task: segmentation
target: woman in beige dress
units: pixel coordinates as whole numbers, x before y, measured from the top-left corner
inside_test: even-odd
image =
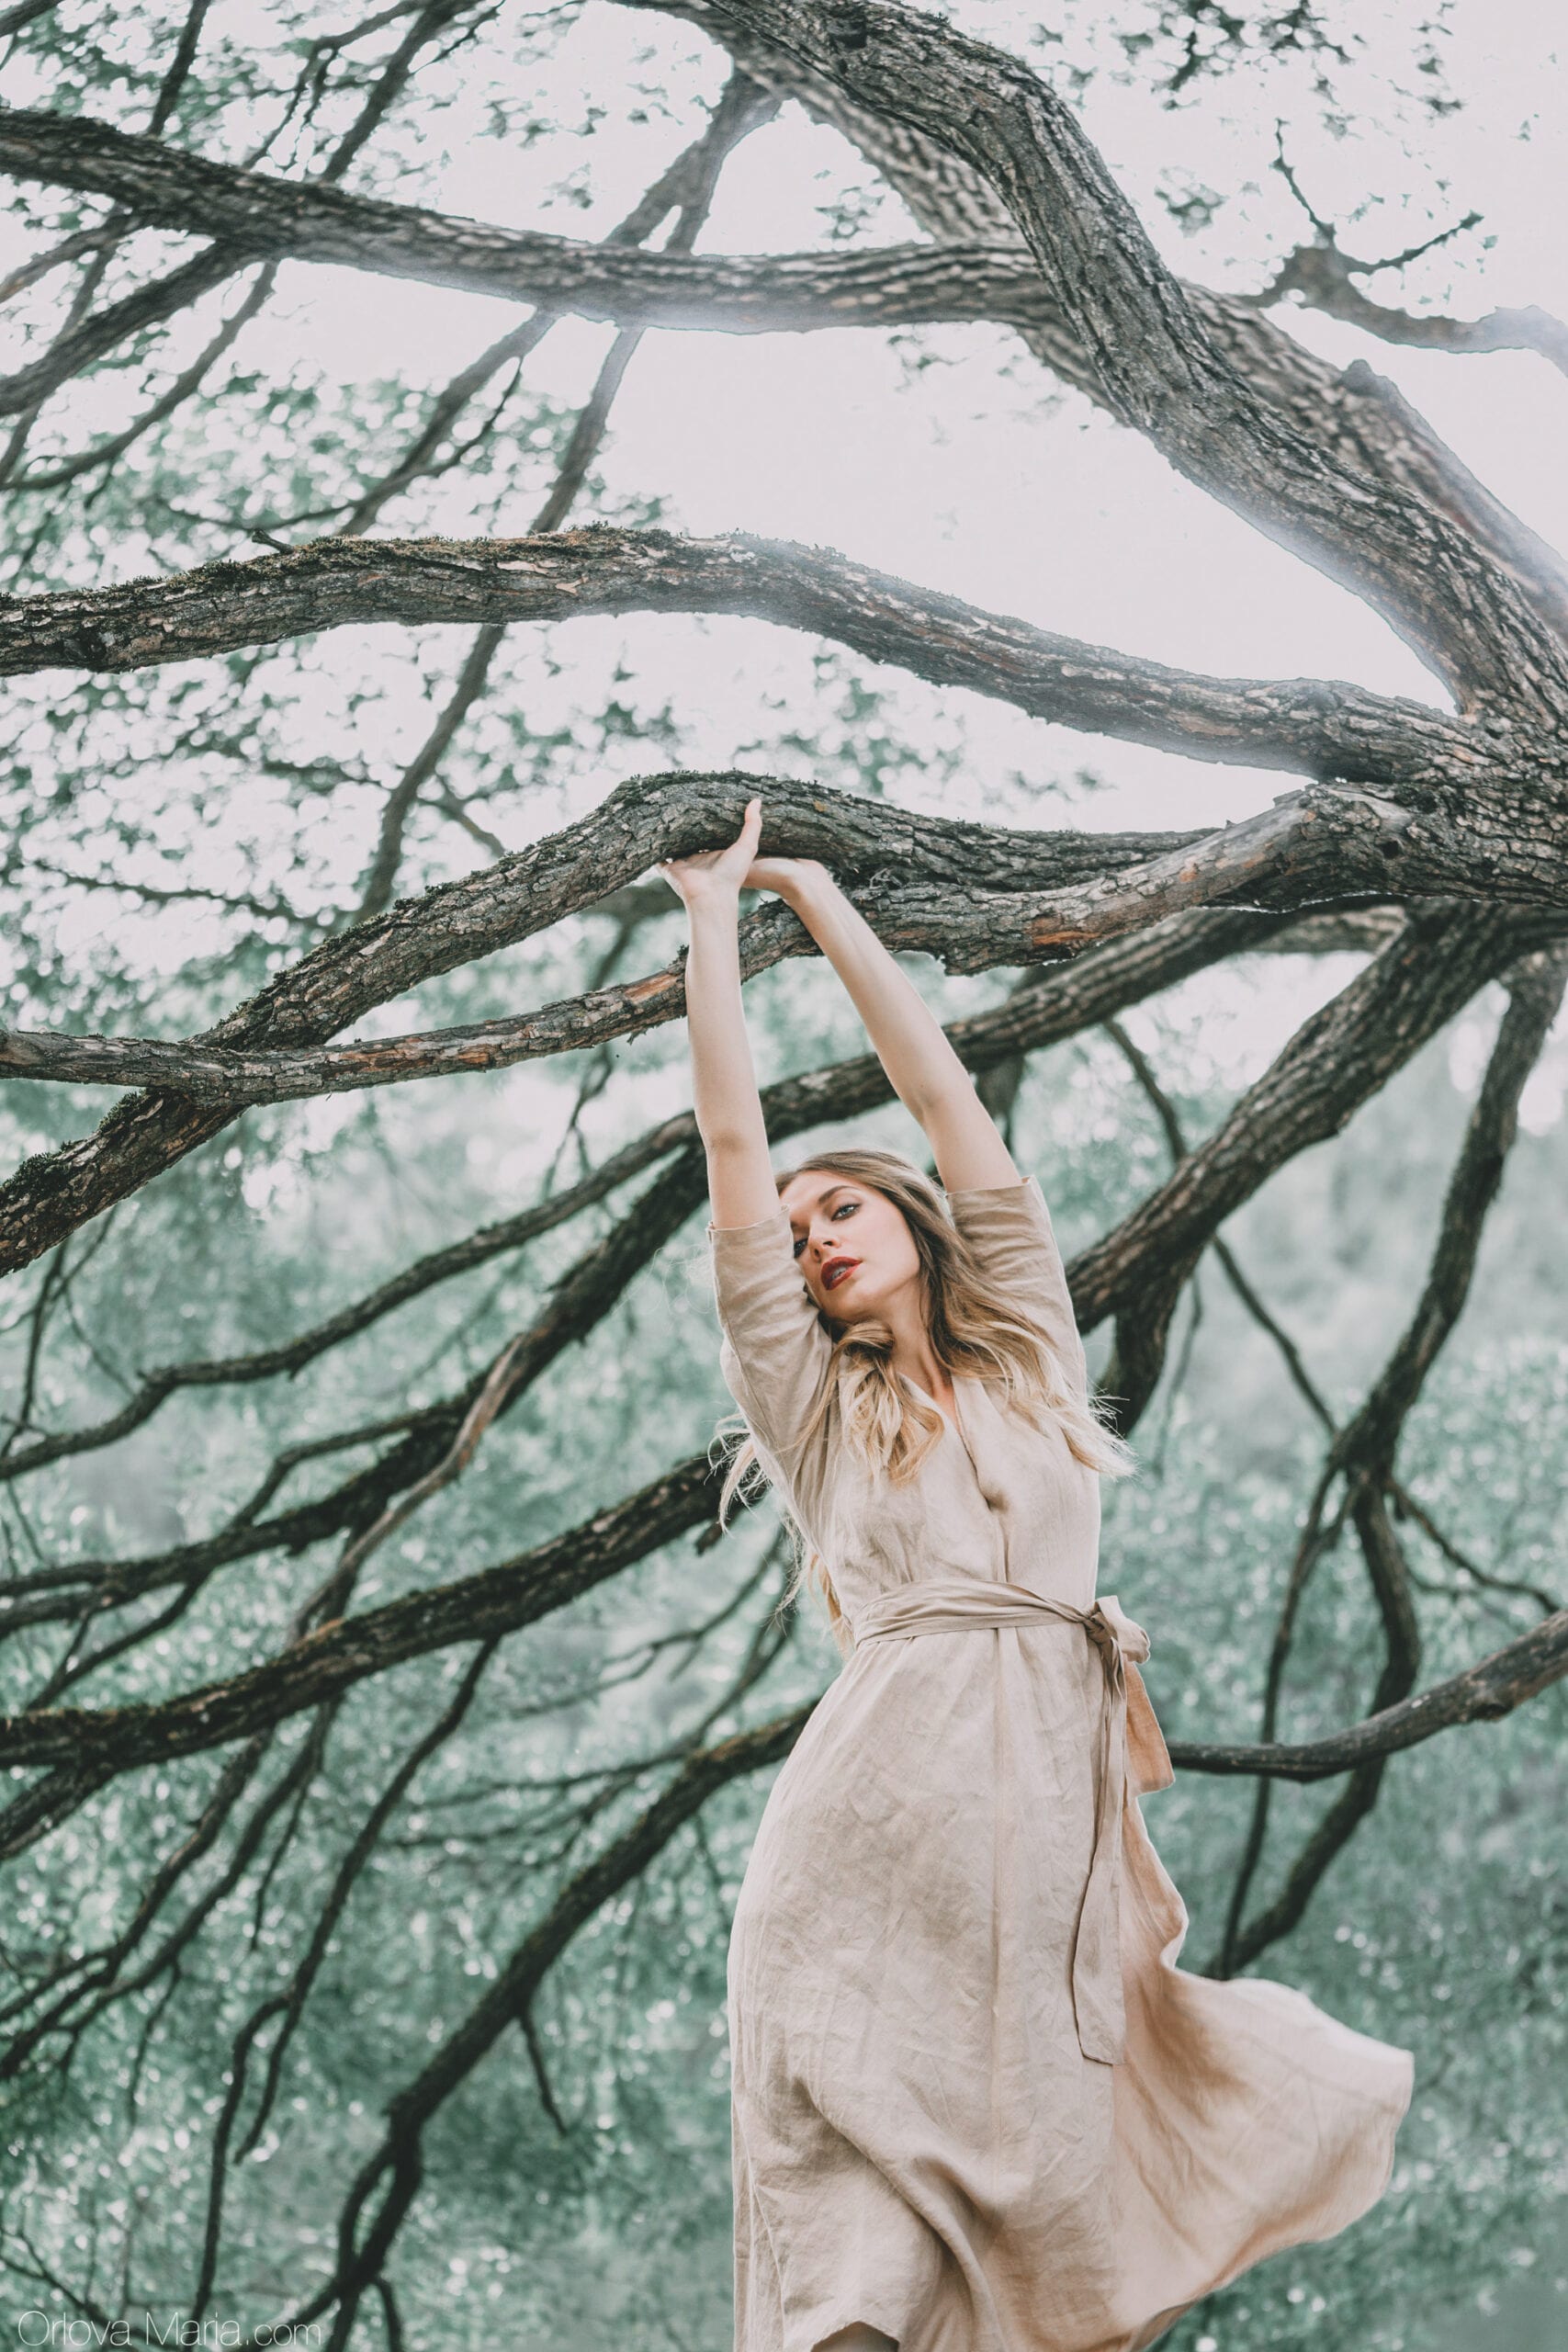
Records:
[[[818,865],[758,857],[759,802],[731,847],[663,867],[689,910],[688,1009],[696,1115],[707,1155],[723,1373],[750,1429],[748,1449],[796,1528],[847,1658],[777,1777],[765,1807],[733,1919],[728,1976],[735,2210],[736,2352],[1143,2352],[1201,2299],[1276,2250],[1337,2234],[1382,2197],[1412,2087],[1412,2056],[1347,2028],[1280,1983],[1209,1980],[1178,1969],[1188,1915],[1145,1833],[1138,1796],[1169,1783],[1170,1762],[1137,1668],[1150,1645],[1111,1596],[1096,1597],[1101,1478],[1132,1462],[1096,1406],[1051,1221],[919,992]],[[846,987],[894,1089],[925,1132],[943,1189],[890,1153],[828,1152],[774,1178],[743,1019],[736,927],[741,887],[773,890],[795,910]]]

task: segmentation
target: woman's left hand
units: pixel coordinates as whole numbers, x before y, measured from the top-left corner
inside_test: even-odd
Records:
[[[691,911],[704,899],[725,899],[732,912],[738,903],[739,890],[748,885],[748,872],[757,862],[755,854],[761,831],[761,798],[754,797],[746,806],[740,831],[733,842],[720,849],[696,853],[682,859],[660,862],[657,868]]]

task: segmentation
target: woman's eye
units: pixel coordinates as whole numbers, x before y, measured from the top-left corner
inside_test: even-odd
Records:
[[[832,1220],[836,1220],[845,1215],[853,1213],[860,1204],[852,1200],[840,1204],[830,1215]]]
[[[804,1238],[794,1239],[793,1246],[793,1255],[797,1261],[803,1253],[805,1244]]]

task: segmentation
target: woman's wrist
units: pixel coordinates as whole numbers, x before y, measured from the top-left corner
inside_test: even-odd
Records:
[[[799,871],[774,886],[776,893],[808,927],[811,912],[829,906],[840,895],[836,882],[829,868],[813,861],[801,861]]]
[[[684,893],[684,902],[690,922],[715,921],[721,925],[733,926],[739,919],[740,885],[719,878],[707,878],[701,887]]]

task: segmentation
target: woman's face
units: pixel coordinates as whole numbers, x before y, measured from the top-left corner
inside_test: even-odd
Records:
[[[825,1170],[806,1169],[797,1172],[779,1195],[791,1222],[796,1260],[813,1300],[835,1320],[843,1324],[886,1316],[896,1295],[920,1282],[920,1263],[909,1226],[892,1200],[864,1183]]]

